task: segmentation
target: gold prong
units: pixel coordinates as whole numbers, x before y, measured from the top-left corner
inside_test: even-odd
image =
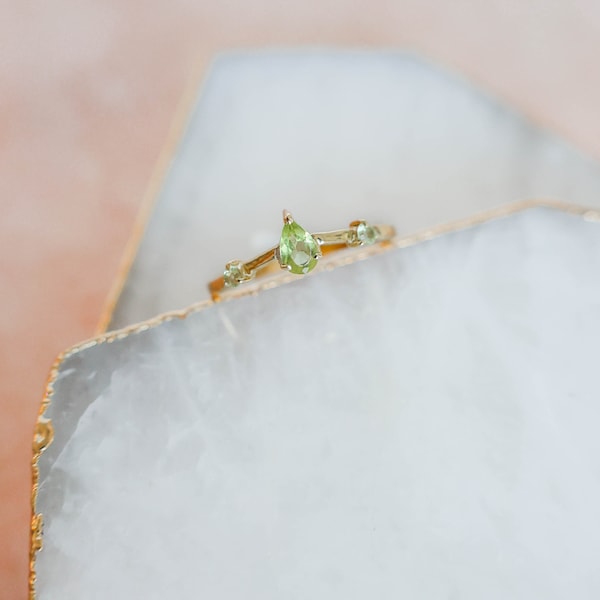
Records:
[[[291,213],[286,209],[284,209],[283,212],[283,220],[285,224],[289,224],[293,222],[294,220]]]
[[[278,264],[279,264],[280,268],[285,269],[285,265],[282,264],[280,251],[280,247],[278,245],[274,250],[274,257]]]

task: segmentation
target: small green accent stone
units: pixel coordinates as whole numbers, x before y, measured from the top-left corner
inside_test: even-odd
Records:
[[[223,276],[224,280],[225,287],[235,287],[247,278],[247,276],[244,270],[243,265],[240,261],[233,261],[226,266]]]
[[[280,260],[280,264],[294,274],[305,274],[311,271],[316,265],[318,260],[322,253],[319,245],[315,238],[303,228],[295,222],[291,222],[284,224],[281,236],[279,250]]]
[[[378,237],[378,230],[374,227],[365,222],[358,223],[356,230],[356,237],[362,245],[370,245],[376,242]]]

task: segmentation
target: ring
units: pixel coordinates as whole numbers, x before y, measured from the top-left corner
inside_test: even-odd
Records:
[[[222,276],[210,282],[208,287],[213,300],[218,302],[224,292],[256,278],[259,271],[263,271],[274,262],[292,274],[303,275],[313,270],[324,252],[351,247],[357,247],[389,242],[395,235],[395,228],[390,225],[372,225],[363,220],[354,221],[345,229],[311,234],[296,222],[289,211],[283,210],[284,223],[279,244],[248,262],[234,260],[227,263]]]

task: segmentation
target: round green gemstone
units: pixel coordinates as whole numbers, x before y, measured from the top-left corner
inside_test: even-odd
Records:
[[[303,228],[294,222],[284,224],[281,236],[279,250],[279,256],[281,265],[285,267],[291,272],[295,274],[305,274],[312,270],[316,265],[318,260],[321,255],[321,250],[319,245],[315,238]]]
[[[361,245],[370,245],[376,242],[378,237],[378,231],[376,227],[370,225],[366,222],[362,222],[357,225],[356,231],[356,237]]]
[[[247,275],[244,269],[243,263],[240,261],[233,261],[226,266],[223,276],[225,287],[235,287],[247,278]]]

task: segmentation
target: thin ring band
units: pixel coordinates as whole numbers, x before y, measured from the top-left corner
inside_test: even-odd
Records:
[[[295,222],[290,212],[284,209],[283,214],[284,224],[279,244],[249,261],[245,262],[238,260],[230,261],[226,266],[222,276],[210,282],[208,286],[212,299],[217,302],[222,298],[222,294],[228,290],[255,279],[258,273],[273,263],[278,263],[281,268],[298,275],[306,274],[314,268],[324,251],[340,249],[348,247],[356,247],[388,242],[396,235],[395,228],[390,225],[372,225],[363,220],[352,221],[348,228],[325,232],[311,234]]]

